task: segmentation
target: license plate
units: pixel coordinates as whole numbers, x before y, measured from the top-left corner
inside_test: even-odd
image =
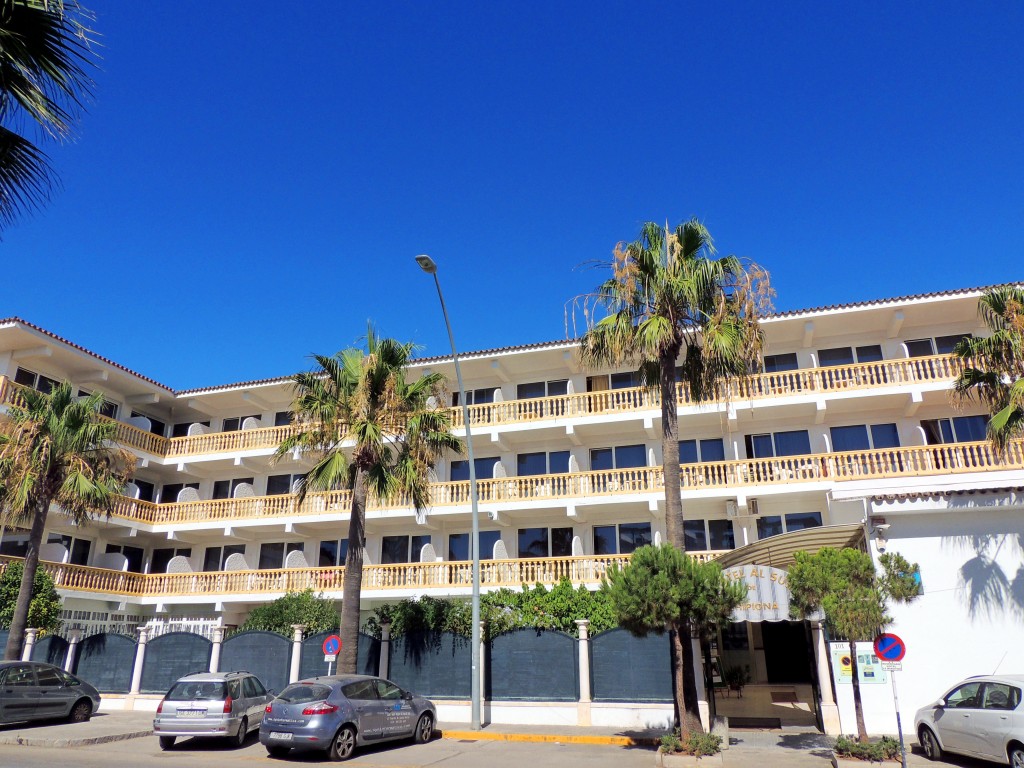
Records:
[[[270,732],[270,739],[285,740],[292,740],[293,736],[293,733],[277,732]]]
[[[206,716],[206,710],[200,710],[192,709],[186,710],[178,709],[176,712],[176,717],[181,718],[201,718]]]

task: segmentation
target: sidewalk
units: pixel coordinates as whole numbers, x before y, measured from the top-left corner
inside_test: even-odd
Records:
[[[152,734],[153,712],[123,712],[119,711],[105,712],[100,710],[87,723],[41,723],[0,726],[0,745],[14,745],[56,747],[71,747],[105,743],[148,736]]]

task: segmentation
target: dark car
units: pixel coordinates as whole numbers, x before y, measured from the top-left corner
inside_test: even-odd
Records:
[[[154,719],[154,733],[158,736],[161,748],[168,751],[178,737],[219,737],[229,739],[233,745],[239,747],[243,745],[249,732],[258,727],[268,702],[274,697],[256,676],[243,670],[223,673],[198,673],[185,676],[174,683],[158,706]]]
[[[357,746],[411,737],[418,743],[430,741],[436,721],[436,709],[430,701],[403,690],[392,682],[379,678],[357,675],[337,675],[303,680],[288,686],[267,706],[260,729],[260,740],[272,757],[282,757],[292,750],[324,750],[334,760],[345,760],[351,757]]]
[[[73,722],[86,722],[100,706],[100,694],[93,686],[72,674],[52,665],[40,662],[2,661],[0,665],[0,725],[35,720],[67,719]]]

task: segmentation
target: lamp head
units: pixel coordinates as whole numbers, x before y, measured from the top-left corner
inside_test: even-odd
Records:
[[[435,274],[437,270],[436,263],[427,255],[423,254],[415,257],[415,259],[423,271],[429,274]]]

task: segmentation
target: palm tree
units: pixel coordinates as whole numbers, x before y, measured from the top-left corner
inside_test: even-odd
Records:
[[[97,514],[108,512],[134,470],[134,457],[127,452],[112,446],[117,423],[100,418],[103,395],[98,392],[84,398],[75,398],[71,383],[65,382],[58,385],[48,394],[26,389],[21,396],[22,403],[9,406],[0,424],[0,513],[5,524],[29,526],[30,531],[21,584],[4,654],[5,660],[20,659],[33,585],[48,514],[52,504],[74,522],[80,524]]]
[[[10,225],[23,213],[44,203],[58,182],[46,156],[20,128],[34,123],[40,134],[61,140],[70,137],[92,85],[86,70],[93,64],[90,31],[83,22],[89,17],[75,0],[0,0],[0,229]]]
[[[283,440],[275,454],[279,460],[297,450],[313,459],[314,465],[296,489],[300,503],[308,493],[347,488],[352,492],[347,554],[345,559],[338,673],[356,673],[366,504],[368,493],[383,501],[405,496],[418,511],[426,508],[429,500],[429,471],[444,449],[461,451],[461,442],[452,433],[448,412],[436,405],[444,402],[444,376],[432,373],[412,382],[406,381],[406,372],[414,347],[391,339],[379,339],[371,326],[366,339],[366,351],[352,348],[331,356],[314,355],[316,369],[295,375],[293,411],[297,432]]]
[[[976,400],[985,406],[991,415],[987,430],[988,436],[997,453],[1002,454],[1010,440],[1024,436],[1024,288],[1018,285],[993,287],[979,299],[979,315],[991,331],[990,336],[965,338],[955,346],[953,354],[964,362],[964,366],[954,382],[953,397],[962,404]]]
[[[677,380],[687,389],[692,400],[699,402],[727,393],[726,383],[760,369],[763,336],[758,322],[770,308],[771,288],[766,270],[731,255],[717,258],[710,234],[699,220],[693,219],[678,226],[672,235],[653,222],[644,223],[638,241],[617,244],[611,264],[612,276],[598,288],[594,302],[608,313],[599,321],[588,311],[591,325],[580,341],[582,361],[590,367],[636,364],[641,385],[659,388],[662,413],[662,449],[666,507],[666,539],[681,551],[685,546],[679,473]]]

